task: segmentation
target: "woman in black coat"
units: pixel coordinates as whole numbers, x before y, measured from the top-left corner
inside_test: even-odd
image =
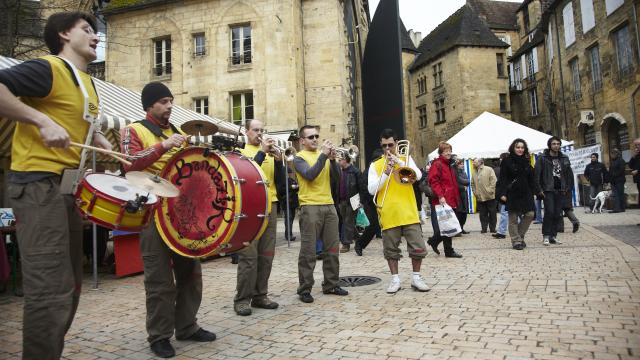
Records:
[[[498,181],[500,185],[497,191],[500,201],[506,204],[509,216],[508,230],[511,238],[513,249],[520,250],[526,247],[524,237],[534,217],[535,208],[534,199],[534,194],[540,193],[534,180],[534,174],[533,169],[530,163],[530,157],[527,144],[525,140],[518,138],[513,141],[509,148],[509,156],[502,161],[500,168],[500,180]]]

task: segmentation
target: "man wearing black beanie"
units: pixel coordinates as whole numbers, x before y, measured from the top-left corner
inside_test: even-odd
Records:
[[[206,342],[215,340],[215,334],[201,328],[196,321],[196,315],[200,306],[202,295],[202,280],[200,260],[184,257],[171,250],[161,238],[156,225],[153,221],[140,233],[140,244],[144,267],[147,315],[146,325],[150,347],[154,354],[164,358],[172,357],[176,354],[169,340],[175,332],[176,339]],[[144,87],[141,96],[142,105],[147,114],[144,120],[131,124],[121,130],[121,148],[124,153],[135,157],[131,165],[125,167],[125,171],[140,171],[161,172],[166,164],[187,140],[187,136],[169,123],[173,102],[173,95],[165,85],[159,82],[151,82]]]

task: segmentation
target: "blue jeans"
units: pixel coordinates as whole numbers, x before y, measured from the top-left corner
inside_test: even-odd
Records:
[[[506,205],[504,204],[500,204],[500,218],[497,230],[497,233],[502,235],[506,235],[507,231],[508,221],[508,212],[506,209]]]
[[[540,223],[544,222],[543,221],[542,210],[542,200],[538,199],[536,199],[535,202],[536,211],[535,212],[535,222]]]
[[[319,238],[316,241],[316,255],[319,255],[323,253],[323,240]]]

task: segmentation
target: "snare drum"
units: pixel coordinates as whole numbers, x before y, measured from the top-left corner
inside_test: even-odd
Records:
[[[152,194],[148,194],[132,185],[124,178],[108,174],[93,173],[86,176],[78,186],[75,194],[76,202],[79,211],[83,216],[91,221],[107,228],[126,231],[137,232],[141,231],[149,222],[153,205],[157,203],[157,197]],[[138,196],[146,196],[149,200],[133,209],[130,202],[134,202]]]
[[[237,153],[232,152],[220,153],[212,151],[207,148],[191,147],[176,153],[169,161],[162,172],[162,176],[180,189],[180,196],[173,198],[162,198],[154,214],[154,220],[161,236],[167,245],[174,251],[183,256],[198,258],[215,255],[224,255],[240,250],[262,235],[266,228],[271,205],[269,200],[266,179],[260,167],[253,161]]]

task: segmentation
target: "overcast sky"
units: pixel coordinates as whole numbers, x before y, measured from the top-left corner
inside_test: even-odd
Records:
[[[405,25],[407,30],[411,29],[422,32],[422,36],[424,37],[458,9],[465,4],[466,0],[398,0],[399,4],[400,16]],[[369,3],[371,16],[373,17],[378,4],[381,0],[370,0]],[[508,1],[521,3],[523,0],[505,0]]]

